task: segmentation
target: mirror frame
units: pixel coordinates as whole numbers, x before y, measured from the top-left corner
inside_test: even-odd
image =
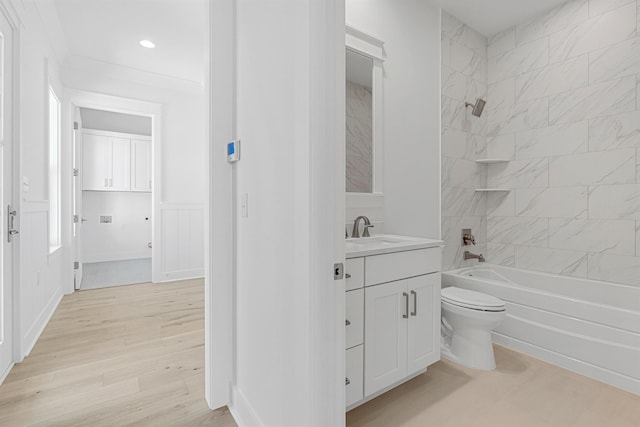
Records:
[[[351,26],[347,25],[345,39],[345,49],[350,50],[365,56],[371,59],[373,64],[372,71],[372,149],[373,153],[372,170],[372,193],[354,193],[345,191],[347,195],[374,195],[381,196],[383,192],[384,153],[383,134],[383,64],[384,60],[383,53],[384,42]]]

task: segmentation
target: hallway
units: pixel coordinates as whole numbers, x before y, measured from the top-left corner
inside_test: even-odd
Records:
[[[142,284],[77,292],[64,298],[30,355],[21,364],[16,365],[0,389],[0,426],[18,426],[190,426],[205,425],[227,427],[236,426],[228,410],[209,411],[204,398],[204,292],[202,279],[162,284]]]

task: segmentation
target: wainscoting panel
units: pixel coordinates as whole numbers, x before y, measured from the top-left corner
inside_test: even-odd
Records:
[[[21,357],[28,355],[51,317],[62,297],[62,247],[53,253],[49,254],[48,234],[48,202],[43,201],[31,202],[23,202],[20,220],[20,275],[21,279],[20,294],[20,329]]]
[[[163,281],[175,280],[187,278],[201,277],[204,273],[204,261],[203,208],[202,204],[185,204],[163,203],[161,207],[160,225],[161,229],[160,274]]]

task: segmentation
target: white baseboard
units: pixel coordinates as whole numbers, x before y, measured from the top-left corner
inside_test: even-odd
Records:
[[[11,371],[15,364],[13,361],[6,369],[5,371],[0,374],[0,385],[2,385],[2,384],[7,377]]]
[[[499,333],[493,332],[492,335],[493,342],[500,345],[555,365],[574,372],[591,378],[638,395],[640,395],[640,381],[588,363],[574,359],[568,356],[545,349]]]
[[[204,269],[197,269],[195,270],[188,270],[168,272],[161,272],[159,277],[156,281],[155,277],[153,281],[157,283],[162,282],[166,282],[182,280],[196,279],[204,277]]]
[[[231,388],[231,401],[228,407],[235,421],[239,427],[259,427],[264,426],[264,423],[260,420],[255,411],[244,395],[234,384]]]
[[[22,339],[22,349],[21,354],[23,358],[29,355],[40,336],[48,324],[51,318],[55,312],[63,296],[62,290],[58,289],[38,316],[36,320],[26,333],[24,335]]]

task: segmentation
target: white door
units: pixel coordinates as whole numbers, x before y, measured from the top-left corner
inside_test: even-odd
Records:
[[[440,326],[440,273],[408,278],[409,304],[407,365],[408,375],[419,371],[438,360],[440,356]]]
[[[365,397],[390,385],[406,376],[407,368],[407,334],[408,306],[407,279],[365,288]]]
[[[81,289],[83,274],[82,251],[82,229],[84,222],[82,205],[83,175],[84,172],[82,163],[83,155],[83,145],[82,140],[83,138],[81,117],[79,108],[75,106],[74,113],[73,148],[73,166],[74,170],[73,187],[73,209],[74,219],[73,228],[74,250],[74,285],[75,289]]]
[[[13,362],[12,306],[13,266],[13,242],[19,237],[9,233],[17,227],[17,222],[12,225],[12,219],[16,218],[14,205],[15,200],[13,193],[12,109],[12,60],[13,56],[12,47],[12,28],[4,15],[0,12],[0,52],[4,52],[0,57],[0,64],[2,76],[2,84],[0,88],[0,161],[2,188],[0,195],[2,208],[0,216],[2,223],[0,235],[1,242],[0,247],[0,365],[0,381],[4,378]]]
[[[84,190],[105,191],[109,188],[111,148],[109,138],[103,136],[88,134],[84,134],[82,142],[82,160],[83,158],[82,185]]]
[[[146,192],[151,192],[151,141],[145,140],[139,140],[131,139],[131,191]]]

